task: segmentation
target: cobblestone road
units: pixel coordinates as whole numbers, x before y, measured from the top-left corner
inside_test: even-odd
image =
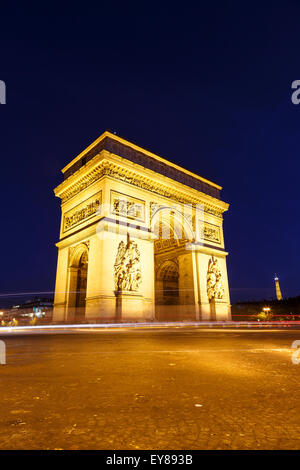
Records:
[[[300,449],[300,365],[293,365],[291,343],[300,337],[300,330],[238,331],[206,330],[195,328],[173,328],[169,329],[138,329],[79,333],[70,335],[46,335],[1,337],[7,344],[7,365],[0,365],[0,449],[225,449]]]

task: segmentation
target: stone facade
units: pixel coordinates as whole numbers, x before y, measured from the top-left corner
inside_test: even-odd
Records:
[[[168,320],[188,319],[197,321],[210,319],[223,320],[230,319],[230,304],[222,223],[224,211],[228,210],[228,205],[219,199],[221,187],[106,131],[99,138],[62,170],[66,178],[55,190],[55,195],[61,199],[62,210],[55,293],[54,322],[76,322]],[[209,295],[217,265],[218,287],[222,286],[222,295]]]

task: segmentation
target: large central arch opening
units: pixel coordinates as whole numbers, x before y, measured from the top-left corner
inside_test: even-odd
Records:
[[[185,220],[181,214],[168,208],[158,210],[152,221],[152,230],[156,236],[154,243],[155,290],[155,318],[159,321],[178,321],[186,319],[191,320],[195,320],[194,274],[192,264],[192,255],[191,251],[186,249],[186,245],[193,237],[193,233],[190,227],[185,224]]]

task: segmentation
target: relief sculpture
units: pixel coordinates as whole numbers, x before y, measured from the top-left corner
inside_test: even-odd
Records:
[[[121,241],[118,247],[118,251],[114,267],[115,290],[118,291],[124,290],[127,291],[137,291],[140,285],[142,279],[140,265],[140,253],[136,242],[132,241],[128,236],[126,245],[124,241]]]
[[[113,214],[124,217],[145,222],[145,202],[137,199],[130,196],[123,195],[113,191],[111,193],[111,210]]]
[[[98,195],[93,196],[86,201],[78,205],[74,208],[66,213],[64,217],[63,230],[64,231],[68,230],[79,224],[89,218],[97,214],[97,212],[101,204],[101,193],[96,194]]]
[[[129,201],[118,199],[120,200],[114,200],[113,207],[114,213],[125,216],[125,217],[134,218],[141,218],[142,216],[142,206]]]
[[[216,243],[220,243],[220,229],[217,227],[212,227],[207,224],[203,226],[202,226],[200,230],[200,235],[201,239],[212,241]]]
[[[208,265],[207,278],[207,293],[209,301],[216,299],[222,299],[224,295],[224,288],[221,273],[218,265],[218,261],[212,256],[209,261]]]

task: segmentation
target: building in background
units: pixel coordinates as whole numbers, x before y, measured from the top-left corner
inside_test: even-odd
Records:
[[[279,283],[279,279],[275,273],[275,277],[274,279],[275,283],[276,295],[277,300],[282,300],[282,295]]]
[[[23,303],[16,304],[8,308],[1,309],[0,316],[0,320],[6,321],[10,321],[14,319],[23,324],[25,324],[32,320],[36,318],[39,323],[47,323],[47,324],[52,322],[53,306],[53,299],[49,298],[40,298],[36,297],[33,299],[28,300]]]

